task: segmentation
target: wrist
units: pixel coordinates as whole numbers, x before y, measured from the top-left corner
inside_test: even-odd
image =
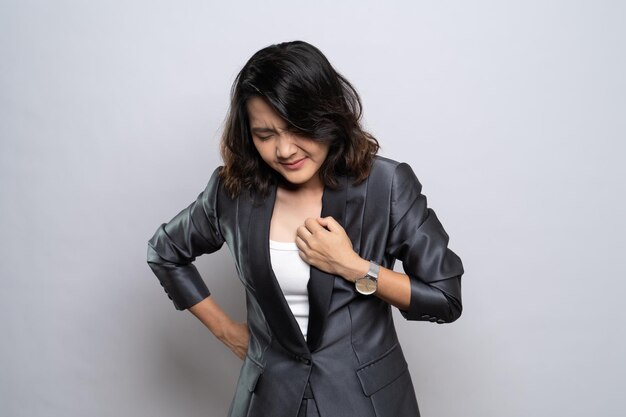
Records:
[[[345,279],[351,282],[355,282],[357,279],[362,277],[366,275],[369,269],[369,261],[362,258],[355,253],[356,256],[354,260],[349,263],[342,275]]]
[[[212,332],[216,338],[223,343],[225,343],[230,339],[236,323],[229,318],[225,317],[219,320],[216,325],[212,330]]]

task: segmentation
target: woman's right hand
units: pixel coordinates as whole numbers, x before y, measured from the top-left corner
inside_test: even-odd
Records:
[[[236,356],[243,360],[247,353],[249,338],[249,330],[247,324],[232,321],[230,325],[225,326],[222,341]]]
[[[214,300],[211,295],[188,309],[193,314],[221,341],[242,360],[245,358],[247,352],[249,339],[249,330],[246,323],[239,323],[232,320],[219,306]]]

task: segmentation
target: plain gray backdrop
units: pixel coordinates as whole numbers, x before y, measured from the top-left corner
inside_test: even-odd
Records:
[[[156,228],[191,203],[205,186],[213,169],[221,163],[218,146],[232,80],[253,52],[273,43],[301,39],[318,46],[363,96],[365,126],[381,141],[381,155],[410,163],[423,185],[423,192],[450,235],[450,247],[464,260],[464,315],[455,323],[406,322],[395,310],[394,315],[413,378],[423,417],[622,416],[626,381],[625,240],[626,37],[626,7],[622,1],[391,1],[241,2],[181,1],[2,1],[0,5],[0,275],[0,415],[10,417],[225,416],[241,363],[188,311],[176,311],[146,263],[146,245]],[[218,302],[238,320],[244,320],[243,292],[226,247],[195,262]]]

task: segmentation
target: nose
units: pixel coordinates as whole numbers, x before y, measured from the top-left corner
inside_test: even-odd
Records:
[[[276,144],[276,154],[279,159],[288,159],[297,152],[297,147],[294,142],[294,138],[291,132],[285,131],[280,135]]]

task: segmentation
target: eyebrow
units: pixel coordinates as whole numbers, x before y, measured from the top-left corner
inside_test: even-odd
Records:
[[[267,127],[252,127],[251,130],[251,132],[256,134],[261,133],[272,133],[276,134],[279,133],[275,129]],[[280,131],[288,130],[288,127],[287,129],[283,129],[279,128]]]
[[[278,133],[274,129],[266,127],[254,127],[250,130],[254,133]]]

